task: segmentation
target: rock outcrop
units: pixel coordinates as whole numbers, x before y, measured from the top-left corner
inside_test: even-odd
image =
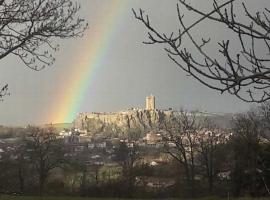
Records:
[[[159,128],[163,125],[166,120],[171,120],[174,115],[174,111],[170,110],[154,110],[132,109],[111,113],[80,113],[74,121],[74,127],[82,130],[86,130],[91,133],[106,132],[106,131],[126,133],[134,130],[142,132],[155,128]]]
[[[176,122],[175,120],[177,116],[181,116],[181,112],[170,110],[161,110],[153,109],[155,110],[132,109],[128,110],[110,113],[109,112],[103,113],[80,113],[74,121],[73,124],[74,127],[81,130],[86,130],[90,134],[102,133],[119,135],[120,134],[135,133],[139,133],[143,134],[148,131],[155,129],[163,129],[166,122]],[[200,121],[201,117],[207,117],[218,126],[221,128],[228,128],[230,125],[230,120],[232,115],[217,114],[211,113],[200,113],[198,112],[196,116],[199,118],[196,118]]]

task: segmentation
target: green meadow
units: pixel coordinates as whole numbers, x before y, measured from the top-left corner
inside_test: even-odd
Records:
[[[3,195],[5,196],[0,196],[0,200],[151,200],[149,199],[139,199],[135,198],[131,199],[125,198],[94,198],[76,197],[47,197],[31,196],[33,197],[27,196],[7,196]],[[230,200],[269,200],[270,198],[256,198],[247,197],[243,198],[240,198],[236,199],[230,198]],[[207,197],[203,198],[197,198],[194,200],[228,200],[228,198],[210,197]],[[186,199],[168,198],[164,198],[167,200],[193,200],[191,199]],[[156,198],[155,200],[157,200]],[[161,198],[160,200],[162,200]]]
[[[33,197],[27,196],[1,196],[0,199],[3,200],[118,200],[114,198],[91,198],[75,197],[47,197],[31,196]]]
[[[2,196],[1,195],[0,200],[127,200],[129,199],[121,198],[92,198],[76,197],[44,197],[34,196],[30,197],[26,196]],[[140,200],[138,199],[132,199],[135,200]],[[146,200],[145,198],[144,200]]]

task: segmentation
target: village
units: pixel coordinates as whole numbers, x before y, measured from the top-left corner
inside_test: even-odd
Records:
[[[231,164],[224,159],[231,155],[229,147],[236,137],[231,128],[221,128],[209,120],[216,116],[197,112],[174,111],[170,109],[166,112],[155,108],[155,97],[152,95],[146,98],[146,109],[131,109],[127,111],[114,114],[110,113],[95,114],[79,115],[72,125],[60,128],[56,128],[51,124],[39,127],[30,126],[17,128],[0,127],[0,161],[4,169],[10,172],[4,175],[8,177],[10,173],[19,176],[20,181],[14,184],[18,180],[14,177],[1,189],[3,193],[36,193],[33,188],[37,187],[36,178],[47,177],[38,183],[46,184],[42,190],[53,191],[52,185],[57,184],[63,191],[85,195],[103,196],[105,190],[110,189],[107,195],[112,196],[118,191],[117,195],[126,195],[134,190],[141,191],[137,194],[156,196],[166,196],[181,185],[184,192],[188,189],[187,181],[193,181],[193,184],[199,184],[207,180],[215,179],[226,185],[231,178]],[[268,140],[264,137],[259,137],[260,145],[269,145]],[[32,177],[25,175],[38,168],[36,175]],[[212,187],[212,183],[201,187]],[[227,118],[221,118],[222,123]],[[216,170],[209,173],[209,169]],[[206,190],[200,190],[202,194]],[[178,177],[180,172],[182,176]],[[25,187],[28,182],[29,186]]]
[[[145,137],[137,141],[127,139],[113,138],[109,138],[101,134],[93,136],[89,136],[83,131],[76,129],[74,129],[68,132],[62,131],[57,135],[57,139],[61,141],[62,148],[64,149],[64,153],[63,157],[72,162],[78,163],[87,167],[90,174],[92,174],[97,180],[99,175],[99,171],[106,169],[106,173],[114,173],[106,176],[111,176],[108,178],[103,176],[101,181],[106,181],[106,179],[117,178],[121,177],[121,165],[116,155],[120,145],[125,144],[130,149],[136,148],[137,153],[139,153],[141,157],[136,158],[136,165],[143,165],[151,167],[156,167],[160,165],[165,165],[169,163],[171,159],[163,153],[164,142],[163,142],[161,134],[151,131],[147,133]],[[0,161],[7,160],[13,160],[15,161],[21,159],[21,151],[24,145],[22,139],[18,137],[14,138],[0,139]],[[139,175],[136,179],[139,184],[143,184],[151,188],[160,188],[172,186],[175,182],[172,178],[164,178],[160,179],[157,177],[151,177],[147,178]],[[30,157],[25,154],[23,159],[29,161]],[[27,152],[32,152],[31,148],[24,150]]]

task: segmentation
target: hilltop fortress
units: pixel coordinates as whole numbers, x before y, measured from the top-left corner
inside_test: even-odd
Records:
[[[143,134],[150,130],[164,128],[164,123],[169,121],[172,122],[179,113],[179,111],[175,111],[171,109],[164,110],[156,109],[155,104],[155,96],[151,95],[146,98],[146,104],[144,109],[136,108],[132,108],[125,110],[117,112],[100,112],[84,113],[80,113],[73,122],[73,127],[82,131],[87,132],[87,134],[105,133],[108,134],[114,133],[117,135],[122,134],[126,134],[130,132],[139,133]],[[199,112],[199,115],[207,117],[220,127],[227,128],[231,126],[230,123],[233,114],[228,114]]]
[[[146,98],[146,104],[145,109],[133,108],[128,109],[123,111],[115,112],[104,112],[100,113],[96,112],[88,113],[80,113],[74,121],[74,127],[81,130],[84,130],[91,133],[106,132],[115,132],[126,133],[133,130],[144,132],[151,129],[161,127],[164,121],[172,119],[174,115],[174,111],[172,109],[166,110],[159,110],[155,108],[155,96],[151,95]]]

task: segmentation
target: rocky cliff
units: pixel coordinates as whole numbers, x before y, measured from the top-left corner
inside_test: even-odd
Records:
[[[152,110],[132,109],[111,113],[80,113],[74,121],[74,127],[82,130],[86,130],[91,133],[106,132],[117,132],[126,133],[132,131],[137,131],[144,132],[151,129],[161,127],[165,121],[173,118],[174,112],[170,110]]]
[[[130,132],[143,134],[149,130],[158,129],[164,127],[164,123],[169,121],[173,122],[175,117],[179,116],[180,112],[175,111],[171,110],[156,110],[130,109],[124,111],[109,113],[80,113],[74,121],[73,124],[74,127],[81,130],[87,130],[88,134],[103,133],[107,133],[126,134]],[[226,128],[230,127],[230,120],[232,115],[201,113],[196,114],[199,120],[202,117],[206,117],[208,118],[217,125],[222,128]]]

